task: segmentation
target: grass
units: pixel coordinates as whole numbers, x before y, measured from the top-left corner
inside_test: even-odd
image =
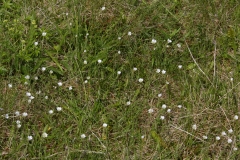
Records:
[[[205,0],[187,1],[171,0],[159,1],[151,0],[147,1],[127,0],[126,2],[114,0],[98,1],[77,0],[67,1],[13,1],[5,0],[1,2],[0,14],[0,110],[1,115],[0,120],[1,128],[0,151],[1,159],[133,159],[237,159],[240,144],[239,105],[239,76],[240,6],[238,0],[209,1]],[[143,82],[138,81],[142,78]]]

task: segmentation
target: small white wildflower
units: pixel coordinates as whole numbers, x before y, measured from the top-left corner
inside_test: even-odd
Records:
[[[17,110],[15,113],[16,116],[19,116],[20,114],[19,110],[18,112]]]
[[[17,124],[17,128],[21,128],[21,124]]]
[[[149,114],[150,112],[150,114],[154,112],[154,111],[151,107],[148,111]]]
[[[48,99],[48,96],[43,97],[46,99]]]
[[[28,85],[28,81],[27,83],[25,80],[24,85]]]
[[[57,107],[57,109],[56,107],[57,111],[62,111],[62,107]]]
[[[49,114],[53,114],[53,110],[49,110],[48,114],[49,112]]]
[[[118,51],[118,54],[121,54],[121,51]]]
[[[24,117],[28,116],[28,113],[27,112],[23,112],[22,115]]]
[[[134,66],[133,71],[137,71],[137,68],[135,67]]]
[[[89,33],[86,33],[86,36],[89,36]]]
[[[71,26],[72,24],[70,21],[69,25]]]
[[[167,112],[170,113],[171,113],[171,109],[167,109]]]
[[[9,119],[9,114],[5,114],[5,118],[8,119]]]
[[[99,64],[103,62],[102,61],[100,58],[98,61]]]
[[[105,128],[109,125],[107,123],[103,123],[103,127]]]
[[[172,40],[171,39],[167,39],[167,43],[172,43]]]
[[[182,108],[182,105],[179,105],[176,107],[181,108]]]
[[[233,78],[230,78],[230,81],[233,81]]]
[[[86,79],[89,80],[90,78],[90,76],[87,76]]]
[[[131,103],[129,100],[126,104],[126,105],[130,105]]]
[[[238,120],[239,116],[238,118],[238,115],[235,115],[234,118],[234,120]]]
[[[62,87],[61,86],[64,84],[62,82],[58,82],[58,86]]]
[[[34,42],[34,45],[37,46],[38,44],[38,42]]]
[[[42,36],[46,36],[46,34],[48,33],[44,32],[43,31]]]
[[[67,17],[69,14],[68,12],[64,14],[66,14]]]
[[[152,39],[151,42],[153,44],[155,44],[157,41],[158,40]]]
[[[128,32],[128,36],[131,36],[133,34],[130,32]]]
[[[226,136],[227,135],[225,131],[222,131],[221,134],[222,136]]]
[[[83,63],[86,64],[87,64],[87,61],[85,59]]]
[[[163,120],[166,118],[164,116],[160,116],[160,119]]]
[[[169,83],[167,80],[166,82],[167,86]]]
[[[28,99],[28,100],[29,105],[32,101],[31,99]]]
[[[139,81],[141,84],[143,82],[143,78],[139,78],[138,82]]]
[[[36,80],[38,80],[38,77],[36,76],[33,78]]]
[[[239,149],[236,147],[234,147],[233,150],[236,151]]]
[[[44,133],[43,131],[42,136],[44,138],[48,137],[48,135],[45,131]]]
[[[181,48],[181,44],[179,42],[177,45],[178,48]]]
[[[22,121],[18,120],[17,119],[16,124],[20,124],[21,122]]]
[[[232,139],[228,138],[228,142],[227,140],[228,143],[232,143]]]
[[[195,130],[197,129],[197,125],[195,123],[193,126],[192,124],[192,129]]]
[[[230,129],[229,128],[228,133],[233,133],[233,131],[234,130]]]
[[[203,137],[202,135],[203,139],[206,139],[204,140],[208,139],[208,137],[204,135]]]
[[[51,70],[48,72],[51,74],[53,74],[53,71]]]
[[[219,136],[216,136],[216,139],[217,141],[221,139]]]
[[[41,69],[43,73],[46,69],[46,67],[43,67]]]
[[[162,97],[162,93],[159,93],[158,96],[159,98]]]
[[[141,139],[144,139],[146,137],[143,135],[142,134]]]
[[[83,139],[87,137],[86,136],[85,134],[81,134],[81,138]]]
[[[30,96],[29,99],[32,100],[36,97],[33,96]]]
[[[182,69],[182,65],[178,65],[178,68],[181,69]]]
[[[9,86],[7,87],[12,88],[12,84],[11,83],[7,85]]]
[[[31,78],[29,77],[31,76],[27,75],[26,74],[25,79],[29,80]]]
[[[76,33],[75,37],[77,38],[78,36]]]
[[[162,70],[162,74],[165,74],[167,72],[164,70]]]
[[[166,109],[167,105],[165,104],[163,104],[162,107],[162,109]]]
[[[85,53],[88,51],[84,50],[84,54]]]
[[[121,40],[121,37],[118,37],[118,40]]]
[[[29,136],[27,137],[29,142],[30,141],[33,139],[33,136]]]
[[[88,80],[85,80],[84,83],[87,84],[88,82]]]
[[[121,71],[117,71],[117,74],[120,75],[121,73]]]
[[[156,73],[160,73],[161,71],[162,70],[158,69],[157,68]]]
[[[71,90],[73,89],[72,86],[69,86],[68,89]]]
[[[156,50],[156,47],[154,47],[153,50]]]
[[[103,11],[107,8],[104,6],[100,9]]]
[[[36,92],[37,95],[41,94],[41,91],[40,90]]]
[[[30,97],[31,95],[31,93],[30,92],[26,92],[26,96]]]

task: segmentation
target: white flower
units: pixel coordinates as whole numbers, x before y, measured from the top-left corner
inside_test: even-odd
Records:
[[[27,112],[23,112],[22,115],[24,117],[28,116],[28,113]]]
[[[26,137],[28,138],[28,141],[30,141],[34,138],[31,136]]]
[[[230,78],[230,81],[233,81],[233,78]]]
[[[38,42],[34,42],[34,45],[37,46],[38,44]]]
[[[31,78],[29,77],[31,76],[27,75],[26,74],[25,79],[29,80]]]
[[[11,83],[7,85],[9,86],[7,87],[12,88],[12,84]]]
[[[172,43],[172,40],[168,39],[167,38],[167,43]]]
[[[130,105],[131,103],[129,100],[126,104],[126,105]]]
[[[84,83],[87,84],[88,82],[88,80],[85,80]]]
[[[192,129],[195,130],[197,129],[197,125],[195,123],[193,126],[192,124]]]
[[[170,113],[171,111],[171,109],[168,109],[167,112]]]
[[[72,86],[69,86],[68,89],[71,90],[73,89]]]
[[[69,14],[69,13],[65,13],[67,17]]]
[[[46,67],[43,67],[41,69],[43,73],[46,69]]]
[[[158,41],[154,40],[156,39],[152,39],[151,43],[154,44]]]
[[[221,139],[219,136],[216,136],[216,139],[217,141]]]
[[[158,96],[159,98],[162,97],[162,93],[159,93]]]
[[[89,36],[89,33],[86,33],[86,36]]]
[[[34,77],[35,80],[39,80],[38,79],[37,75],[36,77]]]
[[[227,140],[228,143],[232,143],[232,139],[228,138],[228,142]]]
[[[32,100],[30,99],[28,99],[28,103],[30,104]]]
[[[135,67],[134,66],[133,71],[137,71],[137,68]]]
[[[43,97],[46,99],[48,99],[48,96]]]
[[[164,70],[162,70],[162,74],[165,74],[167,72]]]
[[[150,114],[154,112],[154,111],[151,107],[148,111],[149,114],[150,112]]]
[[[44,138],[48,137],[48,135],[45,131],[44,133],[43,131],[42,136]]]
[[[178,48],[181,48],[181,44],[179,42],[177,45]]]
[[[16,116],[19,116],[20,114],[19,110],[18,112],[17,110],[15,113]]]
[[[90,76],[87,76],[86,79],[89,80],[90,78]]]
[[[144,139],[146,137],[143,135],[142,134],[141,139]]]
[[[46,34],[48,33],[44,32],[43,31],[42,36],[46,36]]]
[[[56,107],[57,111],[61,111],[62,109],[62,107],[57,107],[57,109]]]
[[[49,114],[53,114],[53,110],[49,110]]]
[[[70,21],[69,25],[71,26],[72,24]]]
[[[139,78],[138,82],[139,81],[141,84],[143,82],[143,78]]]
[[[81,138],[83,139],[87,137],[86,136],[85,134],[81,134]]]
[[[17,119],[16,124],[20,124],[21,122],[22,121],[18,120]]]
[[[166,109],[167,105],[165,104],[163,104],[162,107],[162,109]]]
[[[17,124],[17,128],[21,128],[21,124]]]
[[[101,9],[103,11],[106,9],[104,5]]]
[[[121,54],[121,51],[118,51],[118,54]]]
[[[88,51],[84,50],[85,53]]]
[[[121,40],[121,37],[118,37],[118,40]]]
[[[24,82],[24,85],[28,85],[28,82]]]
[[[164,116],[160,116],[160,119],[163,120],[166,118]]]
[[[226,136],[227,135],[225,131],[222,131],[221,134],[222,136]]]
[[[176,107],[181,108],[182,108],[182,105],[179,105]]]
[[[117,71],[117,74],[120,75],[121,73],[121,71]]]
[[[231,129],[228,130],[229,133],[233,133],[233,130]]]
[[[181,69],[182,67],[182,65],[178,65],[178,68]]]
[[[100,58],[98,61],[99,64],[103,62],[102,61]]]
[[[85,61],[82,63],[87,64],[87,60],[83,60]]]
[[[29,99],[32,100],[36,97],[33,96],[30,96]]]
[[[64,84],[62,82],[58,82],[58,86],[62,86]]]
[[[5,114],[5,118],[8,119],[9,119],[9,114]]]
[[[31,93],[30,92],[26,92],[26,96],[30,97],[31,95]]]
[[[109,125],[107,123],[103,123],[103,127],[105,128]]]
[[[203,139],[207,140],[205,139],[208,139],[208,137],[204,135],[203,138]]]
[[[160,73],[161,71],[162,70],[158,69],[157,68],[156,73]]]
[[[238,120],[238,115],[235,115],[234,118],[234,120]]]
[[[53,74],[53,71],[51,70],[48,72],[51,74]]]
[[[38,94],[38,95],[42,93],[41,92],[40,90],[35,93]]]
[[[236,147],[234,147],[233,150],[236,151],[239,149]]]
[[[130,32],[128,32],[128,36],[131,36],[133,34]]]
[[[168,80],[167,82],[166,80],[166,84],[169,84]]]

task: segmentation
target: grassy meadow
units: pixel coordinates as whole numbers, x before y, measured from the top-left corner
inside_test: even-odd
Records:
[[[240,159],[240,57],[240,2],[236,0],[136,0],[42,0],[38,1],[22,0],[0,0],[0,138],[0,159],[52,159],[61,160],[65,159],[102,160],[162,160],[201,159],[205,160],[216,159]]]

